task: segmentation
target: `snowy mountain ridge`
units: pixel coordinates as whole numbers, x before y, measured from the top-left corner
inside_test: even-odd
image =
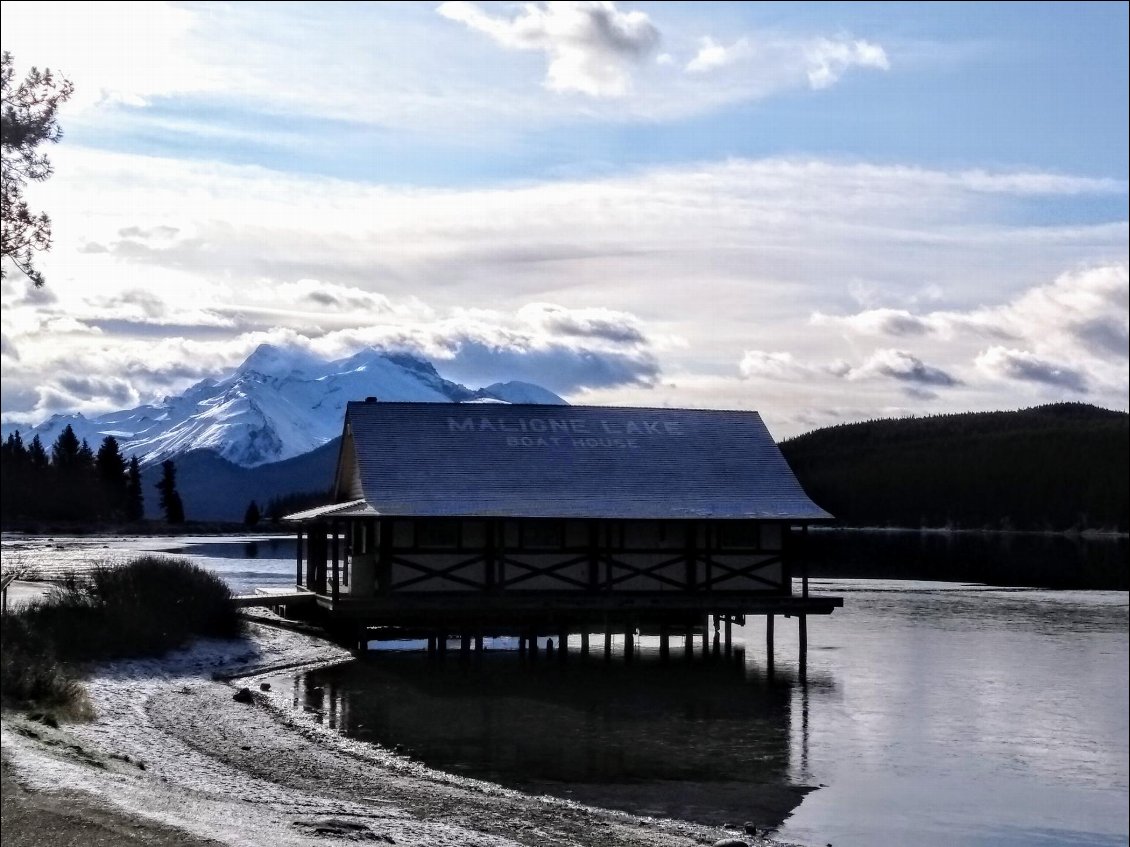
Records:
[[[37,433],[47,449],[68,424],[95,449],[107,434],[117,438],[124,456],[137,455],[144,465],[196,450],[210,450],[234,464],[249,468],[302,455],[340,435],[346,402],[377,396],[381,401],[565,403],[558,395],[531,383],[505,381],[475,390],[443,378],[431,363],[407,354],[383,352],[370,347],[342,360],[323,361],[306,352],[262,344],[232,373],[220,379],[203,379],[179,395],[166,397],[158,403],[88,418],[81,414],[56,415],[36,426],[4,423],[2,437],[17,429],[27,444]]]

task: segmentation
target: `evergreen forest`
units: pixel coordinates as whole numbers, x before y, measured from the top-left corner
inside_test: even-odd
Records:
[[[875,420],[820,429],[783,442],[779,445],[809,496],[846,526],[1070,531],[1103,530],[1127,531],[1130,508],[1130,415],[1079,403],[1063,403],[1007,412],[969,413],[917,418]]]
[[[95,452],[85,440],[80,441],[68,425],[49,448],[45,448],[37,434],[29,444],[25,444],[18,432],[13,432],[0,447],[0,513],[4,522],[33,520],[120,523],[140,521],[145,513],[141,471],[136,457],[125,459],[114,436],[106,436]]]

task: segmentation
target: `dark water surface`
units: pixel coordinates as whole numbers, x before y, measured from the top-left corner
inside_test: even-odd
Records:
[[[499,639],[481,660],[461,664],[456,651],[437,664],[420,652],[383,650],[367,660],[275,681],[291,689],[296,707],[318,711],[326,723],[351,736],[395,747],[438,769],[596,804],[717,824],[750,822],[779,828],[780,837],[810,845],[1114,845],[1128,842],[1128,608],[1126,592],[1055,591],[907,581],[820,580],[815,590],[845,596],[845,607],[829,618],[810,618],[807,675],[799,679],[794,622],[778,621],[773,672],[768,671],[762,618],[738,630],[745,655],[707,659],[698,641],[691,661],[678,649],[670,664],[659,663],[655,639],[644,638],[636,662],[625,663],[619,637],[611,661],[578,656],[579,638],[572,639],[570,661],[524,662]]]

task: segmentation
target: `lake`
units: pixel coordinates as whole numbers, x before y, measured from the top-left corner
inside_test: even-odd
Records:
[[[1107,845],[1128,843],[1128,596],[1126,591],[1000,587],[978,583],[822,576],[813,580],[813,592],[844,595],[846,605],[829,618],[810,618],[807,674],[797,674],[795,622],[778,620],[772,673],[767,663],[762,618],[734,630],[738,649],[728,659],[674,651],[671,663],[660,663],[656,641],[642,637],[637,662],[623,662],[619,636],[612,659],[522,662],[509,640],[490,641],[483,661],[432,663],[410,643],[374,652],[367,660],[272,680],[292,694],[295,707],[309,710],[342,733],[394,747],[438,769],[591,803],[718,824],[751,822],[776,828],[779,837],[807,845]],[[24,562],[115,560],[143,547],[188,555],[224,576],[240,592],[256,585],[289,585],[293,579],[293,541],[285,538],[60,540],[44,541],[4,537],[5,567],[17,556]],[[936,573],[968,573],[971,557],[1019,574],[1032,546],[980,535],[980,550],[963,537],[948,571],[936,556],[918,564]],[[1056,554],[1067,572],[1081,572],[1071,550],[1106,574],[1126,570],[1126,541],[1070,539]],[[849,563],[858,552],[845,545],[845,568],[890,571],[872,536],[864,565]],[[897,537],[891,557],[915,565],[914,545],[948,544]],[[814,572],[826,574],[833,565],[826,556],[813,558]]]

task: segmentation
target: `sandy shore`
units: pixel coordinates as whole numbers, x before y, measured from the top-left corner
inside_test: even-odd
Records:
[[[333,663],[350,658],[347,652],[312,636],[251,623],[246,640],[200,641],[163,659],[120,662],[99,667],[86,684],[97,720],[54,728],[19,714],[5,714],[1,725],[4,761],[4,844],[129,844],[330,845],[360,843],[469,847],[478,845],[691,846],[737,837],[751,845],[772,843],[737,831],[608,811],[549,797],[532,797],[488,783],[443,774],[384,749],[342,738],[274,692],[259,692],[259,679],[282,668]],[[233,692],[244,685],[255,693],[251,705],[233,701]]]

